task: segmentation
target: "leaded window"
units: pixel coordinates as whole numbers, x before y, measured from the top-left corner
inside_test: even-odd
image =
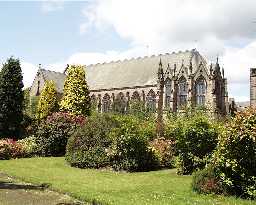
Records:
[[[152,90],[151,89],[147,95],[146,102],[147,102],[146,106],[147,104],[147,110],[153,112],[156,110],[156,96],[154,91]]]
[[[198,79],[196,82],[196,87],[195,85],[196,91],[196,105],[199,106],[204,106],[205,104],[206,87],[206,83],[204,79],[202,78]]]
[[[183,76],[179,81],[178,88],[178,103],[179,107],[185,106],[187,103],[188,87],[188,85],[186,80]]]
[[[105,94],[102,100],[102,111],[105,112],[109,112],[110,111],[111,101],[110,96],[107,94]]]
[[[171,97],[171,81],[168,77],[165,82],[165,94],[166,104],[166,108],[169,108],[170,107]]]

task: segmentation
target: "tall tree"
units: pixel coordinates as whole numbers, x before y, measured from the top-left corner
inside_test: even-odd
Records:
[[[8,61],[3,65],[0,75],[0,138],[4,138],[8,137],[17,139],[21,137],[22,129],[21,123],[23,119],[23,90],[22,92],[23,85],[23,81],[22,72],[19,60],[12,57],[6,60]]]
[[[56,112],[58,109],[57,93],[55,83],[52,81],[46,81],[39,99],[37,110],[37,115],[38,119],[41,119],[46,117],[52,113],[52,112]]]
[[[77,115],[89,115],[90,113],[90,102],[89,91],[85,76],[84,66],[76,65],[72,65],[68,67],[67,73],[67,77],[65,81],[63,95],[62,101],[60,102],[61,110],[73,113]]]

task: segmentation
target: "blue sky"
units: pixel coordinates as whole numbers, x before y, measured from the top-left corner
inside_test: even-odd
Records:
[[[99,0],[71,1],[51,0],[49,1],[0,1],[0,62],[3,62],[12,55],[20,59],[24,75],[24,80],[26,87],[31,85],[40,62],[47,69],[62,71],[67,63],[87,64],[162,53],[191,49],[195,48],[212,63],[216,58],[219,55],[221,66],[225,67],[225,72],[228,79],[229,96],[234,97],[239,101],[249,100],[249,67],[256,67],[256,23],[252,23],[256,20],[256,0],[224,0],[216,2],[215,0]]]
[[[2,28],[1,30],[0,47],[1,58],[4,59],[12,55],[28,62],[35,64],[49,64],[54,63],[57,61],[63,61],[74,53],[81,52],[102,52],[113,49],[122,50],[128,48],[127,43],[118,36],[115,32],[110,29],[108,33],[98,32],[92,29],[85,35],[80,34],[79,26],[82,22],[84,18],[81,9],[87,6],[88,2],[64,2],[62,8],[52,11],[44,11],[43,6],[44,2],[15,2],[11,1],[9,2],[0,2],[0,24]]]

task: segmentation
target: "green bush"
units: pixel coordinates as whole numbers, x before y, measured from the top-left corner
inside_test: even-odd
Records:
[[[211,123],[209,118],[202,112],[197,112],[190,115],[185,115],[179,116],[173,120],[168,121],[167,126],[166,133],[166,137],[170,139],[175,139],[176,143],[176,156],[177,154],[179,159],[177,164],[178,168],[178,174],[192,174],[192,172],[199,169],[203,169],[208,161],[209,161],[213,151],[217,147],[218,132],[218,128],[215,124]]]
[[[83,168],[97,168],[104,167],[109,165],[109,158],[106,151],[110,145],[111,141],[108,137],[109,132],[115,125],[115,121],[111,115],[103,114],[99,114],[88,117],[86,124],[75,132],[68,141],[66,155],[66,159],[69,164],[76,167]]]
[[[256,109],[250,108],[242,112],[239,112],[231,121],[231,122],[227,124],[226,129],[223,133],[218,144],[218,148],[214,156],[215,156],[213,162],[216,168],[218,177],[219,177],[223,187],[227,192],[228,194],[254,199],[256,198]]]
[[[218,193],[223,193],[223,190],[220,181],[216,175],[214,168],[211,164],[210,166],[205,168],[206,169],[200,170],[198,171],[193,173],[192,187],[193,191],[200,193],[210,194],[211,193],[220,194]]]
[[[110,138],[112,139],[112,143],[110,148],[108,152],[112,166],[116,170],[139,171],[146,171],[153,170],[159,168],[160,164],[159,159],[155,151],[151,148],[149,144],[149,140],[151,133],[145,132],[142,129],[145,125],[141,127],[141,124],[137,117],[129,116],[123,116],[118,118],[117,117],[118,123],[118,127],[113,129],[110,134]]]
[[[68,141],[67,147],[66,158],[67,162],[73,166],[84,168],[97,168],[109,166],[117,170],[139,171],[150,170],[158,166],[159,162],[158,158],[154,151],[150,148],[149,141],[153,136],[155,131],[151,123],[149,122],[142,122],[136,117],[128,115],[98,114],[88,117],[86,124],[81,128],[76,131]]]
[[[48,116],[46,120],[41,121],[41,122],[35,134],[36,140],[37,145],[38,143],[38,154],[44,156],[64,156],[65,154],[67,141],[68,139],[75,130],[80,126],[84,124],[85,120],[86,119],[82,116],[76,116],[72,114],[59,112],[60,113],[53,113],[52,115]]]

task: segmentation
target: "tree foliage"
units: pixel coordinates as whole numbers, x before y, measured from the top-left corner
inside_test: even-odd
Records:
[[[57,93],[55,83],[52,81],[46,81],[39,100],[37,110],[37,114],[39,119],[45,118],[53,112],[56,112],[58,109]]]
[[[6,137],[19,138],[21,135],[22,128],[21,123],[23,119],[23,90],[22,92],[23,85],[23,81],[22,72],[19,60],[12,57],[6,60],[8,61],[4,64],[0,74],[0,136],[6,138]]]
[[[90,102],[89,91],[88,86],[86,81],[84,67],[79,65],[71,65],[70,67],[69,65],[67,77],[65,81],[64,87],[64,91],[62,100],[60,104],[61,108],[61,110],[65,111],[70,112],[77,115],[81,115],[81,114],[86,116],[89,115],[90,111]]]

